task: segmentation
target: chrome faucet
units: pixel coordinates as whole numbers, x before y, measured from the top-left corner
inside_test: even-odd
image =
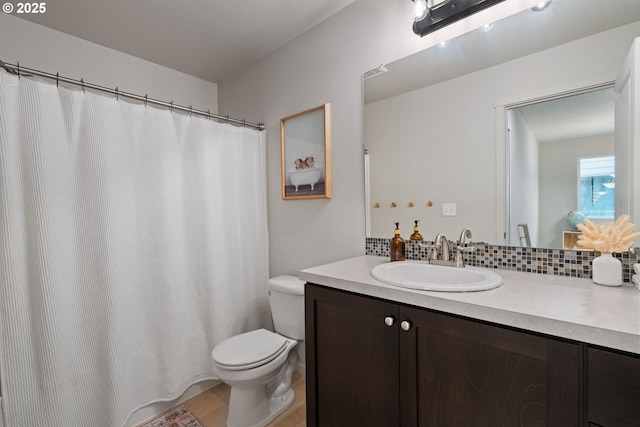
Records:
[[[472,233],[470,229],[466,228],[464,228],[461,233],[460,235],[459,242],[459,246],[463,246],[466,244],[465,240],[466,238],[470,238],[472,237]]]
[[[468,238],[470,239],[472,236],[472,232],[468,228],[464,228],[461,233],[458,243],[456,247],[455,262],[455,266],[459,268],[463,268],[465,266],[463,256],[463,252],[467,252],[475,250],[474,246],[467,245],[466,240]]]
[[[436,265],[454,265],[454,261],[450,260],[450,248],[448,240],[443,233],[438,233],[434,240],[433,245],[421,244],[419,246],[430,248],[431,252],[429,258],[429,263]]]
[[[442,233],[438,233],[435,238],[433,245],[429,245],[421,244],[421,246],[431,248],[431,253],[429,257],[429,263],[436,265],[451,266],[461,268],[465,267],[464,263],[463,252],[475,250],[475,248],[471,246],[467,246],[466,239],[470,239],[472,235],[471,231],[467,228],[463,228],[460,238],[455,247],[456,250],[454,259],[451,259],[451,254],[450,247],[447,237]]]
[[[434,245],[433,249],[431,253],[431,260],[435,260],[450,261],[450,249],[449,245],[448,240],[443,233],[438,233],[434,240]],[[440,251],[441,256],[438,259],[438,251]]]

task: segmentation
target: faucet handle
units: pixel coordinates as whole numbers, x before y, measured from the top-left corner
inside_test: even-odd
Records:
[[[432,243],[432,244],[424,242],[420,242],[419,245],[421,248],[430,249],[438,249],[442,246],[440,244]]]
[[[460,268],[464,268],[465,267],[463,255],[463,252],[471,252],[475,250],[476,248],[472,246],[464,246],[456,245],[456,249],[455,258],[456,267]]]
[[[442,245],[435,242],[432,244],[427,243],[423,242],[420,242],[419,245],[420,247],[431,250],[427,257],[429,259],[437,259],[438,255],[438,251],[440,250]]]
[[[472,247],[470,242],[469,246],[462,246],[458,245],[456,246],[456,250],[459,252],[470,252],[475,250],[476,249],[473,245]]]

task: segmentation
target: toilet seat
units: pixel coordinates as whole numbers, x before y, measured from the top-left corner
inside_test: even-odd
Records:
[[[282,336],[264,329],[260,329],[234,336],[224,341],[214,348],[212,355],[213,361],[219,366],[228,370],[245,370],[264,365],[277,358],[280,354],[286,350],[288,340]]]

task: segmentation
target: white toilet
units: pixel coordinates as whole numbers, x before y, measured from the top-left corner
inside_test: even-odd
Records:
[[[292,405],[294,400],[294,393],[290,386],[292,373],[298,361],[298,353],[294,349],[300,340],[304,340],[304,282],[293,276],[279,276],[268,280],[269,298],[275,333],[264,329],[255,330],[226,339],[215,347],[212,352],[214,371],[225,383],[231,386],[227,427],[264,427]]]

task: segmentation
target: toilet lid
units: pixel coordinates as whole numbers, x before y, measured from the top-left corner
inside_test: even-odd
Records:
[[[274,359],[282,353],[286,349],[287,339],[282,336],[264,329],[260,329],[238,335],[225,340],[213,349],[212,356],[214,362],[220,366],[230,370],[235,370],[248,369],[266,364]]]

